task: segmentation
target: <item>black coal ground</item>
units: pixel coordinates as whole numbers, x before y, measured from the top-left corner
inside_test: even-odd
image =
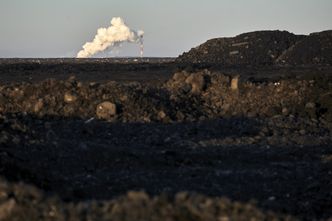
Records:
[[[173,107],[167,96],[158,102],[158,96],[142,95],[132,96],[145,102],[140,106],[129,106],[117,119],[99,120],[90,112],[83,116],[79,111],[75,114],[68,114],[60,108],[64,105],[62,90],[42,95],[43,88],[32,93],[44,99],[44,111],[33,112],[26,106],[14,103],[36,98],[30,94],[17,100],[15,96],[30,87],[21,81],[24,77],[16,79],[17,83],[1,85],[2,95],[9,104],[3,106],[0,118],[0,162],[1,176],[10,182],[2,180],[0,187],[0,219],[7,220],[153,220],[246,220],[251,217],[257,220],[327,219],[332,216],[332,159],[330,107],[325,99],[316,102],[314,114],[299,107],[291,110],[292,93],[299,90],[302,85],[291,87],[286,83],[294,79],[307,78],[301,71],[294,69],[297,77],[284,75],[287,98],[282,102],[289,111],[285,112],[278,108],[269,116],[246,110],[240,115],[222,112],[211,113],[195,100],[197,96],[188,95],[193,103],[190,108],[178,107],[185,117],[178,118],[167,106]],[[305,95],[304,106],[311,108],[310,99],[318,94],[329,96],[331,85],[324,71],[315,75],[327,80],[319,83]],[[78,102],[83,97],[71,79],[63,82],[53,81],[57,88],[65,88],[70,84],[70,91],[77,90]],[[181,99],[182,90],[174,79],[164,86]],[[245,94],[257,89],[273,87],[263,83],[256,83],[245,90],[237,92]],[[54,95],[57,105],[49,105],[43,96]],[[160,119],[158,108],[162,108],[169,119]],[[139,88],[132,91],[141,92],[152,85],[135,86]],[[256,76],[264,76],[269,82],[269,76],[265,76],[263,71],[257,70]],[[60,76],[54,73],[41,75],[45,78]],[[93,87],[90,92],[98,91],[98,87],[103,88],[102,84]],[[231,111],[244,110],[246,103]],[[241,203],[231,202],[218,197],[224,197]],[[142,74],[138,78],[142,80],[150,76]],[[83,102],[72,108],[85,107]],[[129,102],[133,92],[128,91]],[[91,76],[84,81],[89,85]],[[127,191],[144,191],[152,197],[140,192]],[[206,87],[204,93],[208,93],[210,89]],[[210,98],[200,95],[202,100]],[[281,77],[274,69],[275,76]],[[99,77],[98,81],[108,82]],[[255,71],[251,77],[255,81]],[[222,93],[231,93],[225,89]],[[32,81],[31,85],[40,84]],[[2,73],[1,78],[7,79]],[[32,184],[36,189],[26,184]],[[210,88],[216,87],[211,83]]]

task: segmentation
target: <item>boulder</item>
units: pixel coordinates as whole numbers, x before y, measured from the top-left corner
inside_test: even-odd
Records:
[[[99,119],[103,119],[107,120],[112,118],[113,117],[117,114],[117,111],[116,104],[113,103],[108,101],[106,101],[97,105],[96,112],[96,114]]]
[[[196,94],[200,94],[204,89],[206,85],[205,82],[204,76],[201,74],[191,74],[186,78],[185,83],[191,85],[191,93]]]

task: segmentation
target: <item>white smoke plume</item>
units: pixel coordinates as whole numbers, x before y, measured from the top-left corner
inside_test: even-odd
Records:
[[[143,37],[144,31],[136,31],[132,30],[127,26],[122,18],[118,17],[114,17],[111,21],[111,26],[104,28],[100,28],[98,29],[93,41],[85,43],[82,50],[77,53],[77,58],[86,58],[90,57],[99,52],[101,52],[117,44],[121,44],[123,42],[129,42],[141,44],[141,48],[143,45]]]

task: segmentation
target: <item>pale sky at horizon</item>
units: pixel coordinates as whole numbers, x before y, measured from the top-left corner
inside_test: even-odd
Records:
[[[332,29],[332,0],[207,0],[203,1],[187,0],[169,0],[165,1],[151,0],[132,1],[126,0],[59,0],[55,1],[47,0],[0,0],[0,57],[75,57],[77,53],[85,42],[92,40],[98,28],[108,26],[112,17],[122,17],[133,30],[141,29],[145,31],[144,42],[145,56],[176,56],[212,38],[233,36],[246,32],[260,30],[286,30],[298,34],[307,34],[324,30]],[[139,50],[138,45],[132,44],[123,44],[122,49],[117,49],[118,53],[104,53],[97,56],[139,56]]]

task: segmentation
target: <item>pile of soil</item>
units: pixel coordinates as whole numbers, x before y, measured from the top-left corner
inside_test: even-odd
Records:
[[[179,56],[176,61],[181,63],[193,63],[231,66],[250,65],[254,66],[261,65],[271,65],[275,64],[282,65],[310,65],[314,64],[325,65],[331,65],[332,49],[332,31],[328,31],[312,34],[308,36],[292,34],[286,31],[256,31],[258,32],[253,32],[242,34],[232,38],[220,38],[212,39],[201,45]]]
[[[332,31],[323,31],[325,32],[313,33],[303,39],[292,46],[287,50],[278,58],[276,62],[280,64],[287,64],[296,66],[297,65],[310,64],[314,65],[325,64],[332,65]]]
[[[5,220],[20,220],[37,217],[41,220],[76,220],[80,219],[107,220],[246,220],[249,216],[258,220],[327,219],[331,217],[332,187],[332,82],[319,76],[309,79],[286,79],[278,81],[255,82],[243,80],[241,76],[231,76],[206,70],[193,73],[184,71],[175,73],[169,80],[158,85],[153,84],[108,82],[102,83],[82,82],[73,77],[66,80],[49,79],[41,82],[25,82],[0,85],[0,175],[11,182],[0,181],[0,212]],[[17,182],[32,184],[44,191],[38,190]],[[231,201],[218,198],[227,197]],[[253,199],[257,202],[247,204]]]

